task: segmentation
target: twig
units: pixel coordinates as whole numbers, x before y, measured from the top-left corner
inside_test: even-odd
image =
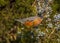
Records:
[[[52,31],[48,37],[49,39],[51,36],[55,31],[55,29],[53,30]]]

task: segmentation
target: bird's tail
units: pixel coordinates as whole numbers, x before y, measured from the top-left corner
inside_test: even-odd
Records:
[[[24,21],[20,19],[16,19],[14,20],[23,24],[24,22]]]

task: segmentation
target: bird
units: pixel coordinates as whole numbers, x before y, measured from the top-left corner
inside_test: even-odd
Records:
[[[30,17],[21,19],[14,19],[19,22],[20,22],[26,26],[32,27],[33,26],[34,27],[38,25],[42,22],[43,18],[40,13],[39,15],[38,13],[38,17],[37,15],[35,16]]]
[[[37,9],[37,15],[35,16],[30,17],[21,19],[14,19],[19,22],[20,22],[24,25],[26,26],[33,27],[38,26],[40,23],[41,25],[41,23],[43,20],[43,15],[45,12],[45,10],[41,10],[40,6],[39,2],[40,4],[40,0],[36,0],[37,6],[36,5]]]

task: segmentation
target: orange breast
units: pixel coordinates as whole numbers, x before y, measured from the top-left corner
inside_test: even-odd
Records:
[[[33,22],[34,27],[35,26],[39,25],[42,21],[42,19],[40,18],[36,18]]]
[[[42,22],[42,19],[41,18],[37,18],[32,21],[27,21],[23,24],[26,26],[36,26]]]
[[[32,26],[33,24],[33,22],[31,21],[27,21],[23,24],[26,26]]]

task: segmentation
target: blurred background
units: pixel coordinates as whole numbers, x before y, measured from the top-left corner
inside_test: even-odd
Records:
[[[48,13],[50,12],[46,12],[46,13],[42,22],[39,26],[35,28],[31,27],[28,28],[24,25],[19,22],[15,21],[15,19],[17,19],[22,18],[20,19],[25,18],[27,18],[33,16],[35,16],[37,12],[36,10],[35,3],[33,6],[33,4],[35,0],[0,0],[0,43],[60,43],[60,0],[48,0],[49,1],[51,2],[48,2],[50,6],[49,8],[49,10],[51,6],[52,12]],[[47,0],[41,0],[39,1],[46,1],[47,3]]]

